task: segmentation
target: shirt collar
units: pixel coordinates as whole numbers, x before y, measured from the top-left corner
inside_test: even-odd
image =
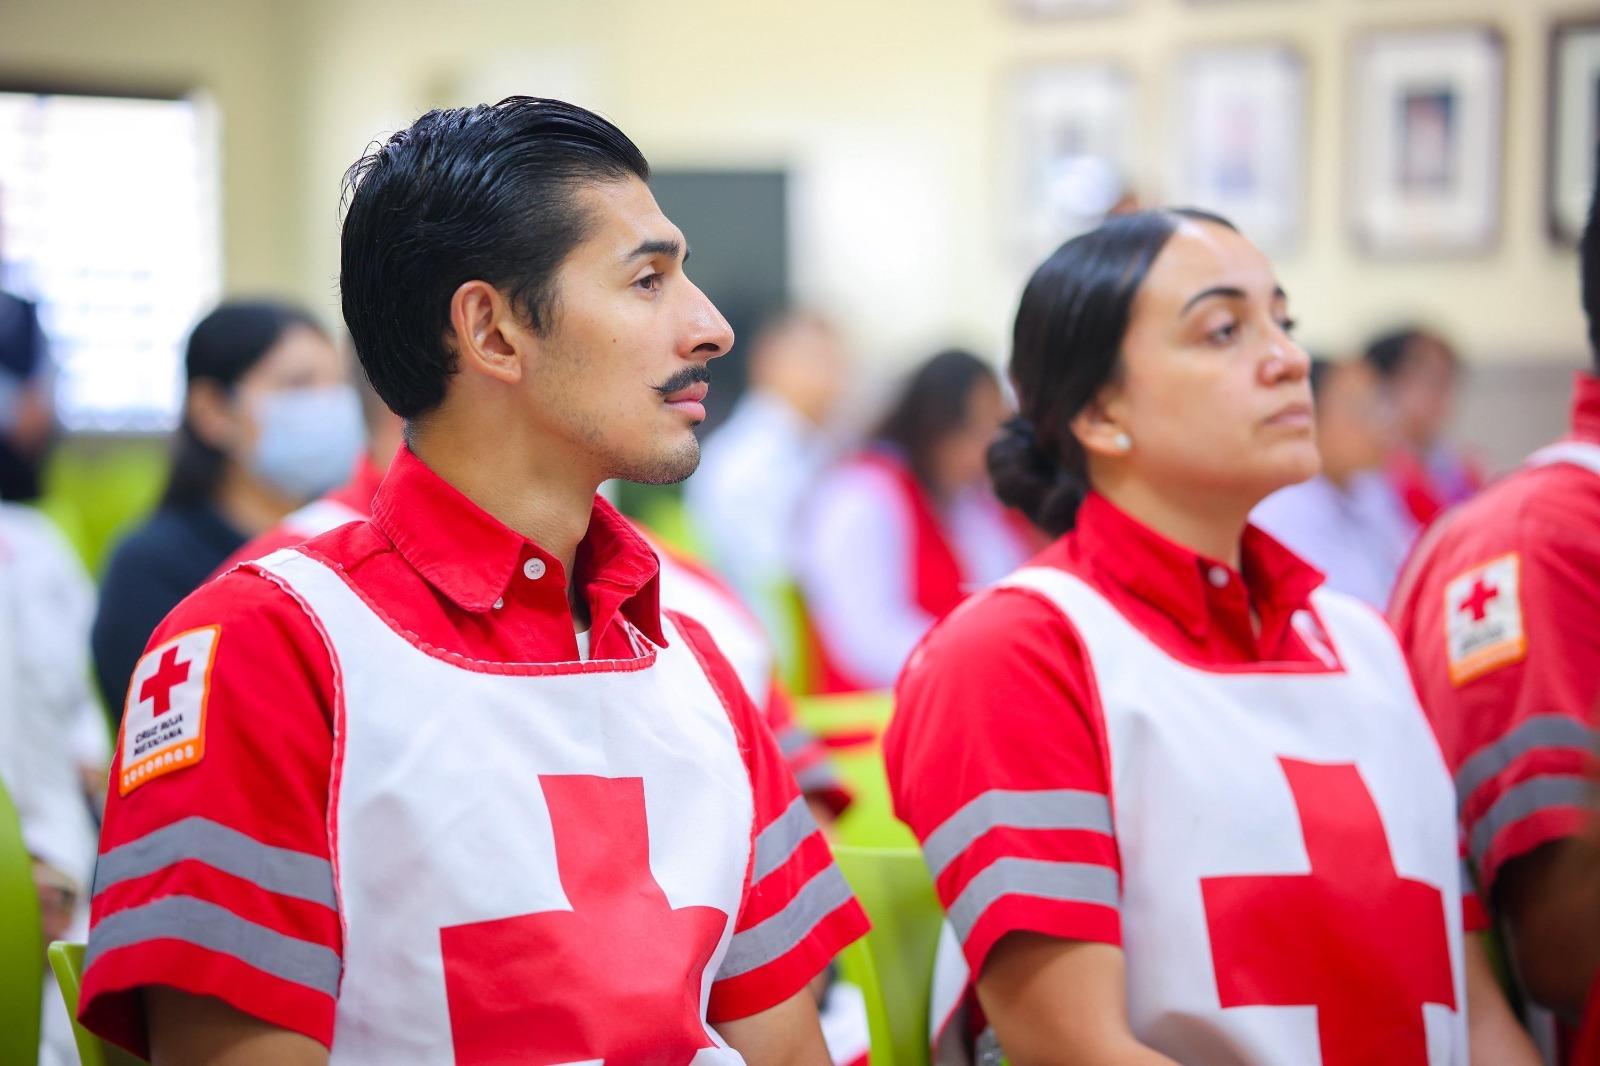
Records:
[[[1081,556],[1109,581],[1174,618],[1190,635],[1203,639],[1210,630],[1215,612],[1254,605],[1266,630],[1269,620],[1275,623],[1307,605],[1312,592],[1324,582],[1324,575],[1255,526],[1247,526],[1241,541],[1241,571],[1166,538],[1113,505],[1101,495],[1090,492],[1078,512],[1075,530]]]
[[[401,447],[373,499],[373,522],[413,569],[461,609],[475,613],[488,611],[504,596],[517,573],[535,556],[544,563],[545,578],[541,579],[553,615],[559,613],[563,625],[570,625],[566,591],[568,579],[560,563],[541,547],[500,522],[427,467],[408,447]],[[591,638],[597,638],[620,613],[658,647],[666,644],[660,620],[659,567],[653,551],[613,506],[597,495],[588,529],[574,557],[576,574],[591,610]]]
[[[1586,440],[1600,442],[1600,376],[1580,371],[1576,376],[1573,401],[1571,409],[1571,427],[1574,436]]]

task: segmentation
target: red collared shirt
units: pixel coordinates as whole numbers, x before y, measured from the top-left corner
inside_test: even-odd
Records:
[[[1398,584],[1389,612],[1456,781],[1461,821],[1486,896],[1504,864],[1543,844],[1578,833],[1590,818],[1589,797],[1600,727],[1600,475],[1564,463],[1524,468],[1506,476],[1440,520],[1424,536]],[[1600,378],[1580,373],[1576,382],[1569,439],[1600,444]]]
[[[271,970],[270,959],[212,944],[189,928],[152,929],[151,904],[170,896],[191,897],[260,927],[266,940],[300,951],[341,951],[340,916],[330,903],[285,894],[238,857],[273,857],[303,867],[330,866],[329,801],[334,754],[335,668],[317,625],[282,586],[249,567],[227,573],[189,596],[156,630],[149,648],[204,627],[219,626],[204,699],[204,753],[193,763],[111,791],[101,839],[102,880],[93,898],[89,964],[83,983],[81,1017],[93,1030],[141,1053],[145,1041],[136,990],[158,983],[223,1000],[239,1010],[331,1045],[335,1012],[333,996]],[[403,448],[375,496],[372,521],[345,525],[304,548],[340,568],[367,604],[416,643],[488,663],[568,662],[580,658],[567,597],[567,578],[556,559],[476,506]],[[635,657],[629,626],[663,646],[656,556],[623,517],[599,498],[576,556],[576,582],[591,610],[590,659]],[[784,815],[798,794],[772,736],[702,627],[677,617],[726,706],[749,770],[758,832]],[[713,988],[714,1020],[756,1013],[791,996],[865,927],[854,902],[823,916],[783,957],[739,978],[734,1002]],[[829,859],[818,837],[747,889],[738,930],[783,907]],[[143,908],[133,942],[120,934],[96,953],[96,929],[132,908]],[[123,744],[120,740],[110,779],[122,781]],[[134,689],[130,701],[151,698]]]
[[[1028,591],[1005,588],[972,602],[933,629],[899,682],[896,714],[885,740],[885,758],[897,812],[923,843],[984,795],[1067,791],[1105,797],[1110,807],[1111,780],[1105,722],[1091,665],[1080,634],[1057,607]],[[1084,581],[1172,659],[1211,672],[1327,673],[1343,669],[1319,637],[1324,630],[1310,599],[1323,576],[1261,531],[1249,527],[1242,537],[1240,571],[1168,540],[1093,494],[1082,505],[1075,529],[1045,550],[1030,565],[1060,569]],[[958,854],[944,856],[936,888],[949,908],[973,879],[1001,858],[1106,867],[1121,881],[1122,870],[1115,835],[1101,830],[1020,828],[996,822]],[[970,920],[963,949],[975,974],[995,943],[1011,931],[1032,931],[1059,938],[1122,944],[1119,908],[1088,891],[1082,899],[1008,891]],[[1465,906],[1469,931],[1482,923],[1470,895]]]
[[[1104,729],[1093,674],[1080,636],[1057,607],[1025,591],[1004,588],[951,615],[931,632],[897,689],[897,713],[885,738],[885,755],[897,813],[923,841],[974,798],[992,790],[1072,790],[1110,796]],[[1215,669],[1263,667],[1320,673],[1330,668],[1291,623],[1323,576],[1263,533],[1250,528],[1243,537],[1241,571],[1173,543],[1092,493],[1080,509],[1075,529],[1047,548],[1029,565],[1059,568],[1085,581],[1174,659]],[[975,973],[990,949],[1008,931],[1030,930],[1065,939],[1121,944],[1120,912],[1104,903],[1004,896],[993,919],[974,924],[974,937],[963,947]],[[938,885],[947,907],[975,873],[1002,857],[1090,864],[1121,871],[1115,839],[1106,833],[1074,830],[996,831],[981,836],[967,855],[950,862]]]

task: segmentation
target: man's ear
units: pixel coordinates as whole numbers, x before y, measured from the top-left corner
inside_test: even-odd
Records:
[[[472,280],[462,284],[453,293],[450,304],[450,320],[459,372],[475,372],[506,383],[519,383],[525,371],[524,361],[529,353],[533,334],[501,291],[484,281]]]

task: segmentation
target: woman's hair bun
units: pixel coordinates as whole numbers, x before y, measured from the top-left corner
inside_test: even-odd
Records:
[[[987,464],[996,494],[1003,503],[1020,511],[1036,525],[1051,535],[1059,535],[1072,528],[1078,507],[1087,491],[1086,481],[1081,475],[1067,468],[1053,450],[1042,445],[1032,423],[1019,414],[1008,421],[988,449]]]

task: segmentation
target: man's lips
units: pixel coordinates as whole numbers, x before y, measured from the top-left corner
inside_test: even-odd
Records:
[[[663,400],[669,404],[686,404],[690,403],[699,404],[705,400],[709,392],[709,384],[698,382],[665,395]]]

